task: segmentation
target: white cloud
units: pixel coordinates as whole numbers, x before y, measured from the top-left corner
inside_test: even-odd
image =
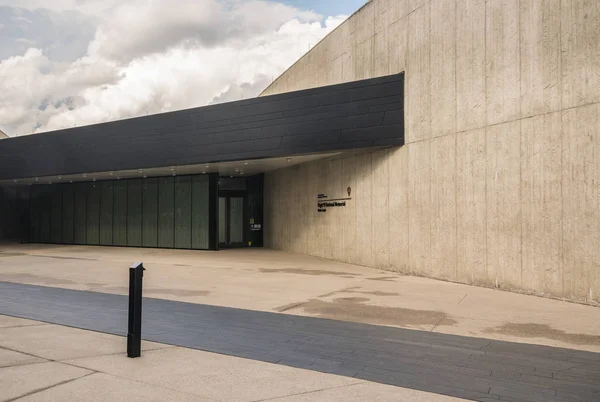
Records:
[[[29,10],[46,9],[54,11],[76,11],[90,15],[105,15],[117,4],[121,3],[123,0],[50,0],[0,0],[0,6],[16,7]]]
[[[23,45],[31,46],[35,45],[35,41],[30,39],[24,38],[18,38],[14,41],[16,42]]]
[[[73,62],[58,62],[50,59],[39,49],[31,48],[21,55],[8,58],[0,63],[0,128],[11,135],[45,131],[197,106],[255,96],[270,82],[300,57],[312,45],[343,21],[343,16],[326,19],[323,23],[320,16],[278,3],[254,0],[233,0],[226,4],[213,0],[180,0],[177,8],[163,0],[137,1],[113,6],[111,18],[101,20],[85,56]],[[64,8],[72,2],[65,0],[57,3]],[[83,1],[90,7],[96,0]]]

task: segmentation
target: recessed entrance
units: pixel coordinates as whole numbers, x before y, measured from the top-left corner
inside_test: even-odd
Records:
[[[221,196],[219,199],[219,242],[220,248],[235,247],[240,247],[244,245],[244,197],[240,196]]]

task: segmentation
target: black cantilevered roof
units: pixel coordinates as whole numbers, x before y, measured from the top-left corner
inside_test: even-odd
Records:
[[[0,180],[169,166],[187,165],[338,151],[361,148],[389,146],[400,146],[404,144],[404,73],[395,75],[263,97],[111,122],[7,139],[0,142]]]

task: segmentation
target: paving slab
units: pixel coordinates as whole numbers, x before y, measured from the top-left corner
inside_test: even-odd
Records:
[[[35,356],[39,358],[54,360],[122,353],[126,343],[123,339],[114,337],[104,333],[88,331],[57,325],[45,325],[43,330],[37,330],[31,326],[24,326],[3,328],[0,337],[0,353],[5,348]],[[141,350],[150,350],[172,346],[143,341]]]
[[[11,367],[0,368],[0,401],[6,401],[26,395],[35,391],[60,384],[92,373],[92,371],[85,369],[59,363],[55,362],[45,362],[41,363],[15,366]]]
[[[39,363],[44,362],[47,360],[42,358],[30,355],[31,354],[22,353],[0,347],[0,368],[5,367],[15,366],[34,363]]]
[[[289,367],[250,360],[180,348],[172,348],[145,352],[140,359],[124,359],[119,355],[115,355],[72,360],[67,360],[68,363],[125,378],[158,385],[165,388],[178,390],[190,394],[206,396],[213,399],[232,401],[262,400],[317,390],[361,383],[361,380],[349,377],[322,374],[314,371],[296,369]]]
[[[123,346],[120,353],[101,355],[112,350],[106,350],[101,343],[88,343],[91,357],[62,360],[61,356],[70,356],[73,350],[64,342],[57,343],[55,354],[59,361],[44,363],[43,359],[35,358],[25,361],[12,355],[0,354],[0,360],[11,365],[4,370],[0,369],[0,401],[15,398],[20,401],[52,401],[75,400],[98,401],[243,401],[276,400],[281,398],[309,396],[310,400],[332,400],[334,396],[343,400],[390,400],[455,401],[459,400],[425,392],[366,382],[362,380],[295,368],[242,358],[177,347],[167,347],[143,351],[141,358],[130,359],[125,356],[125,337],[105,334]],[[85,342],[90,339],[88,332],[65,326],[64,331],[57,334],[53,325],[29,326],[29,330],[37,332],[49,337],[69,335],[68,340]],[[1,339],[9,328],[0,328]],[[20,356],[32,357],[21,353],[10,352]]]
[[[188,402],[215,401],[214,399],[193,395],[173,389],[169,389],[143,382],[129,380],[101,373],[93,373],[93,374],[41,391],[19,399],[19,402],[47,402],[84,400],[88,402],[122,401],[135,402],[144,402],[149,401],[162,402],[177,401]]]
[[[358,384],[336,388],[317,391],[273,399],[273,401],[280,402],[361,402],[371,400],[381,402],[395,402],[399,401],[408,402],[420,402],[431,401],[432,394],[404,388],[386,386],[381,384],[365,382]],[[451,402],[460,401],[461,399],[443,396],[438,396],[440,402]]]
[[[14,317],[2,315],[0,315],[0,328],[13,327],[17,327],[35,325],[47,325],[46,323]]]

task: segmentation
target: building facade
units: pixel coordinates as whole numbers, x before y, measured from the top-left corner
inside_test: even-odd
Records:
[[[266,246],[397,272],[595,304],[600,302],[600,91],[600,2],[581,0],[372,0],[324,39],[265,90],[265,95],[403,72],[406,76],[405,107],[406,143],[403,147],[329,158],[265,174],[265,205]],[[331,208],[320,214],[314,204],[317,193],[346,198],[349,187],[352,195],[344,208]]]
[[[403,73],[388,76],[246,100],[8,139],[0,144],[0,238],[40,243],[216,250],[231,247],[263,247],[264,172],[331,156],[404,145]]]
[[[600,34],[600,3],[588,0],[371,0],[281,75],[259,98],[0,141],[0,237],[36,242],[212,249],[234,246],[263,246],[396,272],[594,304],[600,303]]]

